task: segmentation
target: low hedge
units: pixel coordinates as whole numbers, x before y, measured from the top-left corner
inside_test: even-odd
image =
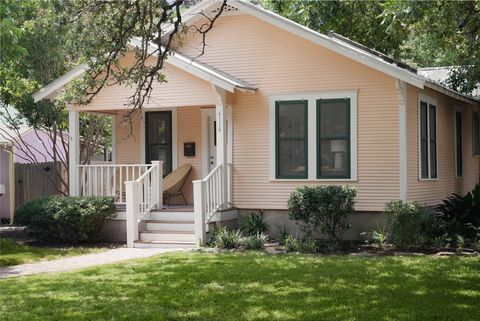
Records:
[[[70,197],[53,196],[38,199],[25,203],[16,210],[14,216],[14,224],[26,226],[30,233],[39,240],[60,242],[67,243],[77,243],[98,241],[100,231],[106,219],[110,219],[114,217],[115,208],[114,199],[111,197]]]

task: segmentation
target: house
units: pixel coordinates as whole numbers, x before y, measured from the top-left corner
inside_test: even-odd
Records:
[[[479,182],[480,154],[480,100],[452,90],[420,74],[413,68],[334,33],[323,35],[245,1],[229,1],[224,12],[208,35],[205,54],[198,57],[201,39],[197,33],[187,33],[184,46],[178,46],[174,54],[168,58],[164,71],[168,82],[155,85],[150,101],[133,120],[131,129],[121,122],[126,111],[125,103],[132,90],[118,85],[105,87],[90,105],[70,105],[71,195],[114,195],[121,206],[116,221],[109,223],[110,236],[126,238],[129,246],[186,246],[205,241],[211,222],[232,221],[254,209],[263,209],[268,221],[273,228],[288,224],[286,206],[291,191],[303,184],[347,184],[355,187],[358,193],[350,238],[357,236],[359,232],[375,228],[385,204],[392,200],[413,200],[429,206],[437,204],[452,193],[466,193]],[[89,112],[110,114],[114,123],[114,166],[78,166],[78,114]],[[162,177],[185,163],[193,167],[183,191],[193,209],[162,206]],[[67,83],[86,71],[82,64],[35,94],[35,100],[54,99]],[[204,1],[184,14],[184,24],[201,24],[204,17],[197,13],[214,14],[222,3],[216,1]],[[132,62],[130,53],[121,60],[126,65]]]
[[[15,168],[14,164],[29,164],[34,163],[39,164],[46,163],[47,171],[49,163],[56,161],[65,160],[67,153],[63,145],[61,138],[56,138],[56,147],[58,151],[54,155],[51,136],[47,132],[41,129],[35,129],[26,125],[19,126],[16,130],[6,125],[0,123],[0,183],[6,187],[6,193],[1,196],[0,213],[0,218],[5,221],[12,221],[16,201],[15,188]],[[47,190],[37,190],[30,193],[30,197],[50,195],[51,190],[56,191],[55,186]]]

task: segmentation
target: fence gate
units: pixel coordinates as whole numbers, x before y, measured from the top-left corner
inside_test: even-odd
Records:
[[[64,180],[68,180],[68,174],[66,170],[60,162],[46,162],[48,163],[32,164],[25,164],[15,163],[15,208],[16,208],[26,202],[38,198],[48,196],[61,194],[56,187],[62,186],[60,179],[56,173],[60,172]]]

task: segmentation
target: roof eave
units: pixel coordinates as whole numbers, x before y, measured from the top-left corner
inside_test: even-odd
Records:
[[[438,91],[448,96],[456,99],[470,104],[478,105],[480,104],[480,100],[458,92],[452,90],[448,88],[437,83],[433,82],[429,80],[426,80],[425,85],[425,87]]]

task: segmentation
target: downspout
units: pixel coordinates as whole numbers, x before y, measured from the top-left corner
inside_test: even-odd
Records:
[[[9,205],[10,217],[10,225],[13,224],[14,209],[15,203],[15,193],[14,184],[15,180],[14,161],[14,156],[13,151],[9,149],[14,147],[12,146],[9,148],[7,143],[5,143],[0,147],[9,154],[9,161],[8,159],[9,167],[9,198],[10,207]]]

